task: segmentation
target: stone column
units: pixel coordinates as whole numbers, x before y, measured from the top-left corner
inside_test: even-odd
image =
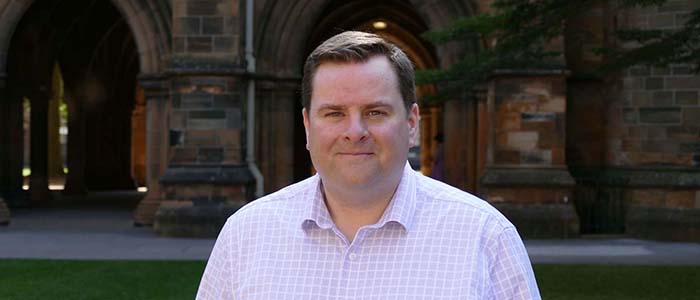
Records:
[[[160,179],[163,199],[155,215],[154,228],[161,235],[178,236],[215,237],[228,217],[252,197],[252,177],[244,161],[243,121],[246,84],[245,66],[240,39],[243,19],[240,14],[240,2],[235,0],[213,0],[209,1],[173,0],[173,51],[167,71],[170,76],[171,92],[169,118],[169,134],[168,165]]]
[[[295,103],[298,99],[297,91],[299,84],[298,80],[269,79],[271,80],[258,80],[256,96],[258,112],[256,145],[258,165],[265,179],[264,190],[269,193],[277,190],[294,182],[294,144],[300,142],[294,139],[295,122],[295,114],[301,114],[301,111],[295,110]]]
[[[7,149],[9,145],[8,137],[10,128],[7,124],[7,107],[10,106],[6,103],[11,99],[8,99],[5,87],[5,75],[0,73],[0,225],[5,225],[9,224],[10,218],[10,212],[2,196],[7,188],[7,174],[9,173],[8,166],[8,154]]]
[[[67,137],[67,162],[68,172],[66,175],[65,185],[63,193],[69,195],[84,195],[87,191],[85,179],[86,151],[86,130],[85,101],[86,97],[80,92],[78,92],[78,85],[74,85],[73,89],[66,88],[66,95],[68,111],[68,127],[69,133]]]
[[[46,203],[51,200],[48,185],[48,113],[50,93],[48,86],[40,84],[34,87],[35,90],[30,93],[31,109],[31,138],[30,159],[31,173],[29,183],[29,200],[31,205],[36,205]]]
[[[516,226],[522,235],[528,237],[571,237],[579,234],[579,222],[573,205],[572,192],[575,183],[568,170],[565,157],[566,70],[507,71],[496,74],[490,80],[488,90],[488,115],[490,126],[486,169],[481,181],[486,199],[502,211]]]
[[[23,166],[24,135],[23,124],[23,113],[22,98],[17,95],[13,90],[11,85],[6,85],[4,77],[0,77],[0,197],[3,197],[7,205],[14,207],[27,205],[26,195],[22,188],[23,182],[22,170]]]
[[[146,183],[148,191],[146,196],[141,200],[134,213],[134,221],[136,226],[153,225],[156,213],[161,203],[163,196],[160,179],[163,174],[167,164],[168,150],[168,105],[170,93],[169,88],[169,81],[164,77],[160,75],[144,75],[139,78],[140,84],[143,89],[144,96],[146,103]]]

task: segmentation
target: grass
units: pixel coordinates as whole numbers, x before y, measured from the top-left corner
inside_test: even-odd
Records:
[[[560,299],[574,300],[581,299],[594,299],[598,300],[617,299],[700,299],[700,266],[605,266],[583,265],[535,265],[534,269],[543,299],[551,300]]]
[[[17,299],[194,299],[198,283],[205,266],[205,261],[76,261],[54,260],[0,260],[0,299],[6,300]]]
[[[205,264],[203,261],[75,261],[53,260],[0,260],[0,299],[6,300],[17,299],[193,299]],[[549,300],[564,299],[570,300],[583,299],[614,299],[618,300],[631,299],[697,299],[700,294],[700,267],[630,266],[552,265],[535,265],[535,272],[543,299]]]

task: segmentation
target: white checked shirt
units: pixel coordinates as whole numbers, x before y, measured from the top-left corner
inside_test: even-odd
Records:
[[[384,214],[376,224],[361,227],[351,244],[333,223],[325,204],[318,175],[250,203],[229,218],[216,241],[198,290],[197,299],[541,299],[527,253],[514,226],[488,203],[460,190],[416,173],[407,165],[398,188]]]

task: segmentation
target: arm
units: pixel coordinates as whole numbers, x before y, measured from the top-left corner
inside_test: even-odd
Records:
[[[234,292],[233,287],[235,279],[233,260],[232,261],[234,247],[232,239],[232,232],[234,227],[231,223],[230,217],[219,234],[209,259],[202,277],[196,297],[197,300],[214,299],[233,299]]]
[[[490,262],[491,296],[495,299],[541,299],[530,261],[525,248],[515,228],[511,226],[505,228],[499,235],[489,241],[489,252],[491,255]]]

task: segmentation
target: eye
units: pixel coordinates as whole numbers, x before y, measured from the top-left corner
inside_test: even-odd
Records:
[[[324,117],[331,117],[331,118],[335,117],[339,117],[343,116],[343,113],[338,111],[332,111],[324,114]]]
[[[370,110],[372,111],[368,111],[367,115],[370,116],[383,116],[388,114],[384,111],[378,110]]]

